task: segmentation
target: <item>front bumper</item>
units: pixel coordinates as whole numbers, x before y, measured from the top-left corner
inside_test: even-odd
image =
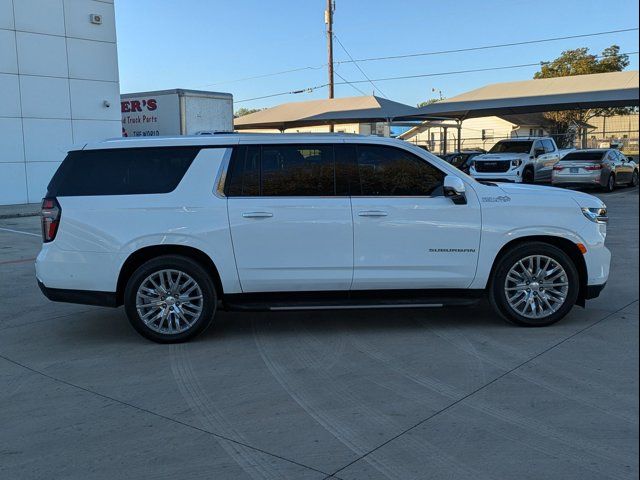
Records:
[[[598,285],[589,285],[586,287],[585,296],[585,300],[594,299],[598,297],[606,286],[606,281],[604,284]]]
[[[496,172],[478,172],[474,169],[470,169],[470,176],[478,180],[502,182],[519,183],[523,181],[518,171]]]

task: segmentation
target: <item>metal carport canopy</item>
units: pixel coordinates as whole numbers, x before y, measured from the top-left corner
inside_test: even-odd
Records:
[[[616,72],[562,77],[491,84],[465,93],[447,100],[441,101],[418,109],[418,114],[403,119],[420,119],[447,118],[461,120],[471,118],[498,115],[581,109],[629,106],[639,106],[639,78],[638,71]]]
[[[234,119],[234,126],[235,130],[250,129],[275,129],[282,130],[299,127],[345,123],[388,122],[392,121],[396,118],[412,116],[418,113],[418,109],[414,107],[375,96],[360,96],[286,103]]]

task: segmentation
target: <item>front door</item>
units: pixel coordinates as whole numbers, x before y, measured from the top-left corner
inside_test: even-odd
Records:
[[[333,148],[331,144],[307,145],[264,144],[236,147],[232,156],[226,190],[230,228],[238,273],[243,292],[305,291],[322,290],[348,290],[352,279],[353,263],[353,231],[349,196],[336,191]]]
[[[552,141],[547,139],[538,142],[544,149],[545,153],[536,160],[540,166],[536,179],[537,181],[550,182],[552,177],[553,168],[560,158],[559,154]]]
[[[389,146],[360,144],[355,147],[359,185],[352,189],[352,207],[354,223],[354,276],[352,290],[393,289],[467,288],[474,279],[478,257],[481,227],[480,205],[474,191],[468,187],[467,205],[457,205],[443,195],[442,184],[445,174],[425,159],[403,149]]]

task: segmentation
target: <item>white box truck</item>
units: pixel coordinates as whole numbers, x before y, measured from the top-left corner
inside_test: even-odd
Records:
[[[226,93],[179,89],[121,94],[122,132],[123,137],[190,135],[200,132],[233,131],[233,94]]]

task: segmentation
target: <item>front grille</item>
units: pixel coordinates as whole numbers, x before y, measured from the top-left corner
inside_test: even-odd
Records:
[[[499,172],[506,172],[509,170],[511,162],[510,160],[504,160],[502,161],[476,161],[475,168],[477,172],[492,172],[490,173]]]

